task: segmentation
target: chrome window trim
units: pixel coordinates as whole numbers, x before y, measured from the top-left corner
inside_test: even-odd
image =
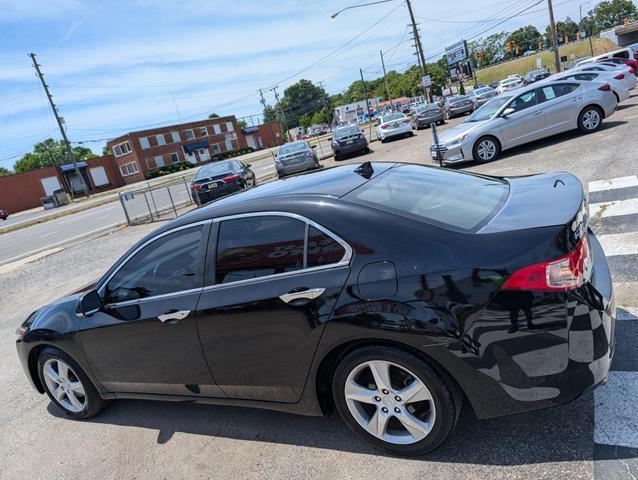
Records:
[[[213,219],[213,223],[219,223],[223,221],[245,218],[264,216],[279,216],[292,218],[301,221],[305,223],[304,254],[304,268],[289,272],[268,275],[225,283],[217,283],[204,287],[203,291],[208,291],[221,288],[252,283],[256,283],[277,278],[282,278],[301,274],[348,266],[352,257],[353,251],[350,245],[344,240],[329,230],[317,223],[301,215],[289,212],[273,211],[266,211],[262,212],[253,212],[226,216]],[[326,265],[308,268],[306,265],[309,225],[314,227],[334,240],[344,248],[345,252],[343,257],[337,262]]]
[[[146,297],[119,302],[107,304],[106,303],[105,308],[112,308],[121,307],[145,303],[146,301],[153,300],[168,298],[183,295],[195,293],[199,293],[202,291],[202,287],[197,287],[197,288],[158,295]]]
[[[108,283],[121,269],[134,256],[141,250],[150,244],[168,235],[182,230],[212,223],[212,219],[208,219],[206,220],[200,221],[177,227],[163,232],[148,240],[138,247],[128,255],[125,258],[115,270],[107,277],[98,281],[98,285],[97,292],[101,297],[104,292],[105,287]],[[159,295],[155,296],[145,297],[142,299],[135,299],[135,301],[152,298],[156,298],[181,292],[171,292],[173,293]],[[122,302],[109,305],[120,305],[126,303],[132,302],[133,300]],[[202,288],[198,288],[195,290],[199,290]]]

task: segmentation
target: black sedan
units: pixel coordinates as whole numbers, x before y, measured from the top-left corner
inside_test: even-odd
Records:
[[[22,366],[32,385],[68,417],[80,420],[98,414],[110,399],[131,398],[241,405],[323,416],[336,409],[350,428],[373,445],[403,455],[419,455],[438,447],[453,430],[464,400],[481,419],[563,404],[606,379],[613,354],[615,318],[611,277],[601,246],[588,227],[588,204],[579,179],[566,173],[499,178],[416,165],[367,162],[358,167],[346,165],[268,183],[189,212],[146,236],[129,250],[89,290],[66,297],[33,312],[17,331],[17,349]]]
[[[8,218],[9,214],[9,213],[1,209],[0,210],[0,219],[5,220]]]
[[[227,160],[206,165],[200,168],[195,175],[191,183],[191,195],[193,199],[199,206],[211,201],[252,186],[256,185],[256,177],[254,173],[250,168],[250,164],[247,165],[240,161],[236,160]]]
[[[335,129],[331,145],[333,152],[335,161],[340,160],[345,155],[355,153],[367,153],[370,151],[367,140],[363,132],[355,126],[346,126]]]

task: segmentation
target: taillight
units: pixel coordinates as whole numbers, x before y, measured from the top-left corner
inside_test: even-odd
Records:
[[[503,284],[502,289],[515,290],[554,291],[567,291],[580,287],[588,280],[591,273],[591,254],[588,238],[584,235],[574,249],[567,254],[559,258],[522,268],[513,273]]]
[[[614,79],[621,80],[625,78],[625,75],[622,73],[619,74],[614,77]]]
[[[235,181],[239,179],[240,178],[239,175],[230,175],[232,176],[225,177],[223,180],[224,183],[230,183]]]
[[[635,74],[635,69],[630,69],[629,72],[631,74]]]
[[[611,88],[609,84],[605,84],[598,88],[598,90],[605,91],[611,91]]]
[[[407,123],[410,123],[410,119],[405,119],[404,118],[403,123],[409,124]]]
[[[387,127],[390,125],[386,124],[381,124],[380,128],[381,127],[383,129],[389,128]]]
[[[194,191],[199,191],[201,189],[202,185],[203,184],[199,184],[193,183],[191,185],[191,189]]]
[[[420,115],[416,115],[416,118],[420,120],[425,118],[424,116],[419,114]]]

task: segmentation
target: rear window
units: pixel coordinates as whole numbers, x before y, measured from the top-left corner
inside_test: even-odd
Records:
[[[356,203],[367,204],[386,211],[422,220],[435,225],[462,231],[476,231],[488,222],[499,210],[507,197],[509,189],[507,182],[493,178],[415,165],[403,165],[389,170],[346,195],[345,199]]]
[[[381,120],[384,123],[391,121],[398,120],[405,118],[404,114],[400,113],[395,113],[391,114],[388,114],[383,116]]]

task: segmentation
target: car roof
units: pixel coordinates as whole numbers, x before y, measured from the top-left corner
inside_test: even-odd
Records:
[[[344,195],[392,167],[396,163],[378,162],[373,163],[367,162],[361,167],[369,165],[373,168],[371,172],[358,173],[354,171],[361,165],[343,165],[291,176],[283,179],[263,184],[214,201],[187,213],[168,223],[160,231],[171,229],[183,225],[219,217],[255,211],[265,211],[272,207],[268,204],[276,199],[285,199],[290,204],[295,203],[295,198],[312,196],[320,200],[327,197],[338,198]]]

